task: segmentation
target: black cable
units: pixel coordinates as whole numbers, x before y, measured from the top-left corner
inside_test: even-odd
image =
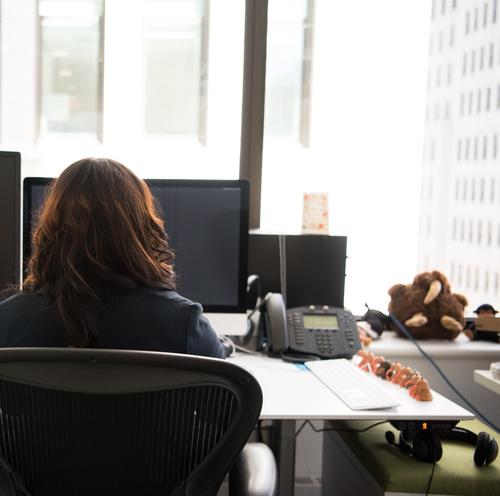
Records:
[[[470,401],[465,398],[462,394],[450,381],[434,361],[421,347],[414,337],[393,314],[389,314],[389,316],[401,331],[417,348],[424,357],[436,370],[441,376],[448,386],[456,393],[458,397],[462,399],[475,414],[479,418],[497,432],[500,432],[499,426],[497,426],[480,412]]]
[[[318,429],[314,426],[310,420],[305,420],[301,425],[297,431],[296,430],[295,437],[297,437],[305,426],[309,424],[312,430],[317,433],[324,432],[355,432],[360,433],[365,432],[379,425],[390,422],[388,420],[380,421],[370,425],[365,428],[361,429],[343,428],[326,428]]]
[[[425,495],[428,496],[429,494],[430,489],[433,478],[435,468],[436,464],[435,460],[433,463],[431,472],[427,487]]]
[[[266,304],[270,297],[271,297],[272,293],[267,293],[266,295],[259,304],[257,304],[253,310],[247,315],[247,319],[250,319],[256,312],[261,310],[264,305]]]
[[[263,442],[262,429],[262,420],[259,419],[257,423],[257,441],[261,443]]]

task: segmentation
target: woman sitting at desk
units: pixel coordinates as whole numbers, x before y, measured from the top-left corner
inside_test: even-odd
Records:
[[[175,293],[175,275],[172,263],[174,258],[148,186],[121,163],[107,159],[87,158],[70,165],[53,183],[41,209],[33,237],[33,252],[22,291],[0,302],[0,347],[86,347],[145,350],[194,354],[223,358],[224,352],[219,339],[202,312],[202,306]]]

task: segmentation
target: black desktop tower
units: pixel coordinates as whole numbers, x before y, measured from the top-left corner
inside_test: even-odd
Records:
[[[249,235],[249,266],[248,273],[259,275],[261,283],[261,293],[263,297],[269,292],[283,293],[288,308],[313,305],[327,305],[340,308],[344,308],[344,296],[346,261],[347,236],[316,235],[312,234],[294,235],[263,234],[254,232]]]
[[[0,151],[0,291],[12,284],[16,285],[20,285],[20,195],[21,181],[20,176],[21,162],[20,153],[16,152],[6,152]]]

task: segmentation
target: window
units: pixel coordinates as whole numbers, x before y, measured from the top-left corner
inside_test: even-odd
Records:
[[[57,175],[69,162],[88,154],[113,157],[132,167],[142,177],[235,178],[239,171],[243,121],[253,112],[241,104],[248,86],[248,73],[257,80],[264,58],[243,69],[245,18],[249,6],[262,3],[249,0],[33,0],[26,2],[1,0],[0,115],[2,144],[15,143],[27,157],[25,174]],[[258,115],[253,126],[264,134],[261,228],[292,232],[300,228],[303,191],[328,190],[331,203],[331,234],[348,235],[352,247],[363,245],[367,223],[374,225],[397,203],[404,206],[397,221],[408,230],[400,235],[407,248],[398,250],[395,264],[386,247],[376,254],[351,253],[345,301],[353,309],[357,303],[351,296],[358,294],[379,308],[390,282],[410,278],[418,261],[416,235],[411,226],[418,222],[419,197],[421,145],[425,138],[422,123],[426,105],[422,77],[426,72],[430,1],[381,3],[365,0],[361,8],[358,3],[323,0],[269,0],[264,127]],[[401,183],[388,203],[375,201],[368,218],[356,217],[357,197],[347,185],[352,184],[360,195],[373,197],[373,185],[381,173]],[[375,256],[391,260],[390,268],[374,275],[371,294],[366,285],[355,287]],[[434,37],[434,54],[454,41],[452,25],[442,18]],[[425,152],[437,166],[442,151],[435,142]],[[450,94],[439,98],[441,116],[446,115]],[[445,83],[447,59],[441,66],[441,91]],[[429,120],[433,119],[436,100],[429,100]],[[403,172],[400,157],[412,156]],[[254,23],[265,27],[264,16]],[[435,4],[438,16],[442,1]],[[446,4],[451,15],[451,0]]]
[[[491,93],[491,89],[489,86],[486,90],[486,98],[485,109],[487,112],[490,108]]]
[[[1,141],[18,144],[22,152],[25,147],[37,158],[27,164],[35,174],[56,175],[65,165],[85,155],[112,156],[131,166],[142,177],[238,178],[240,158],[245,18],[245,0],[135,0],[131,3],[120,0],[40,0],[27,4],[2,0],[1,32],[2,30],[0,85],[0,122],[7,123],[2,129]]]
[[[312,46],[314,23],[314,2],[309,0],[269,0],[267,51],[266,95],[265,130],[266,135],[287,137],[306,146],[309,144],[311,71],[312,67]]]
[[[184,135],[196,137],[200,143],[205,144],[207,137],[207,113],[209,33],[209,0],[148,0],[144,3],[143,28],[144,38],[145,130],[146,134]]]
[[[102,140],[102,117],[103,75],[102,65],[103,55],[103,27],[104,23],[103,12],[104,0],[90,0],[85,2],[72,0],[65,0],[57,2],[46,0],[39,0],[38,9],[40,28],[40,75],[41,97],[40,136],[55,133],[86,133]]]

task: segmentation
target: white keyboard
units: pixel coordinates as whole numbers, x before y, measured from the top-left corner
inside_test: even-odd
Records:
[[[361,370],[348,360],[339,358],[341,359],[335,359],[312,361],[305,362],[306,367],[341,399],[345,403],[353,410],[380,409],[397,406],[401,404],[389,396],[380,386],[376,384],[376,380],[382,380],[374,377],[370,377],[368,373]]]

